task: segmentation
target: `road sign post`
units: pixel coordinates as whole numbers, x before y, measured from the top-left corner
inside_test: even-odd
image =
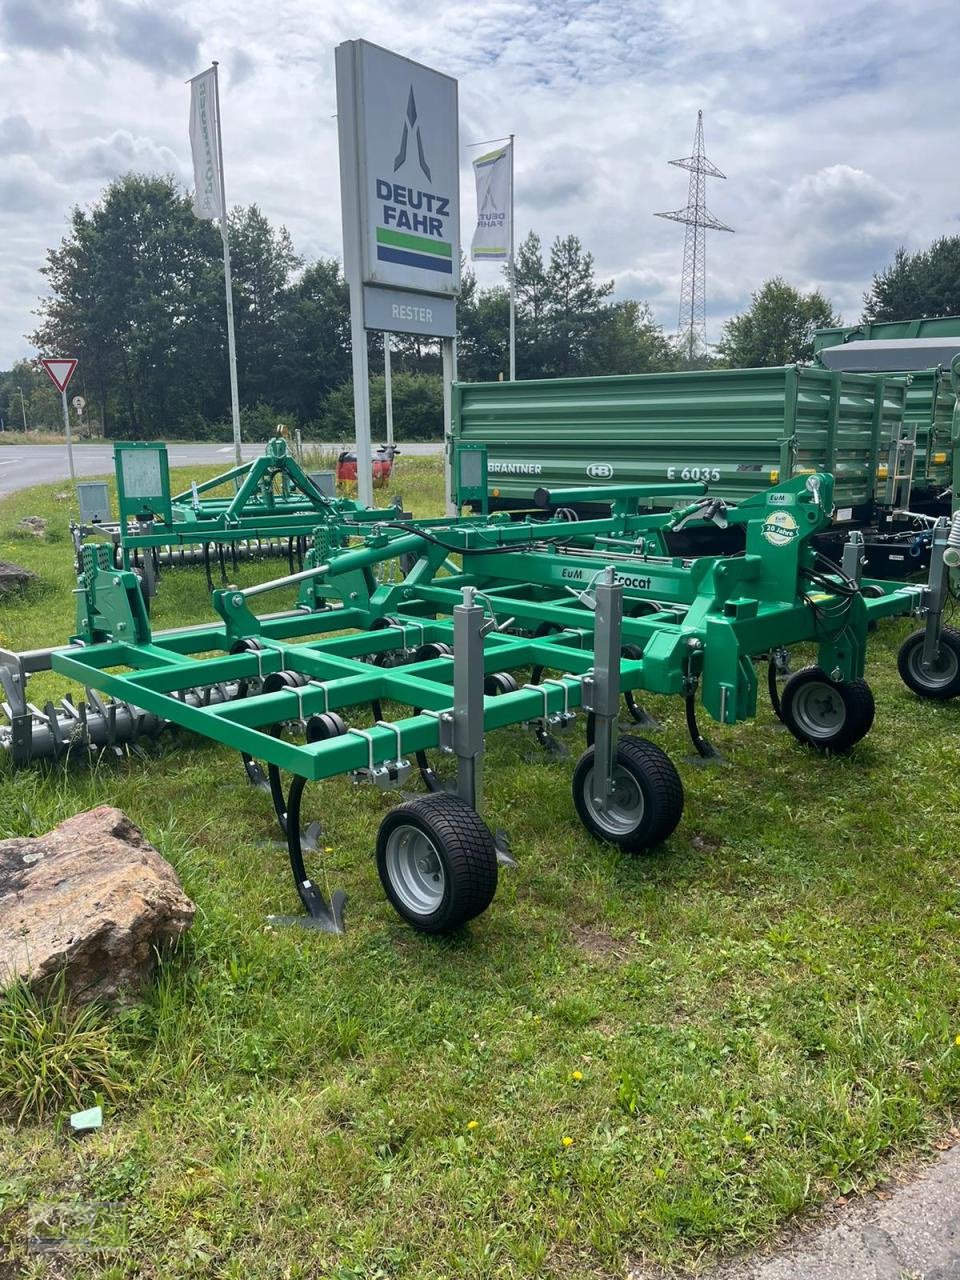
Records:
[[[76,480],[72,447],[72,433],[67,398],[67,388],[79,361],[73,357],[60,358],[42,358],[41,363],[50,378],[61,394],[63,418],[66,438],[69,471],[71,482]]]

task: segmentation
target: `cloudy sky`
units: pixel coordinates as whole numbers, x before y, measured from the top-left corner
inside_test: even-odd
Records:
[[[107,181],[130,170],[169,172],[190,183],[186,78],[216,58],[221,62],[226,186],[231,204],[257,202],[307,256],[340,255],[333,49],[343,39],[365,37],[459,78],[465,239],[473,210],[468,143],[515,131],[519,233],[578,234],[621,297],[647,298],[668,330],[675,327],[684,228],[651,215],[685,205],[687,175],[666,162],[690,154],[698,107],[704,111],[708,155],[729,178],[708,183],[708,204],[737,234],[710,236],[707,259],[710,338],[765,278],[780,273],[800,288],[822,287],[849,320],[858,317],[863,289],[900,243],[917,249],[939,235],[960,233],[957,125],[960,85],[955,66],[960,16],[957,0],[848,0],[838,5],[759,0],[304,0],[204,0],[0,0],[0,370],[27,353],[45,249],[61,239],[71,205],[92,203]],[[497,268],[481,264],[481,282],[494,283]]]

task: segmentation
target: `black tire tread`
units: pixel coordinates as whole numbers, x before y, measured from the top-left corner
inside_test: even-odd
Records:
[[[377,842],[377,866],[385,892],[398,913],[420,932],[436,933],[456,929],[482,913],[490,904],[496,892],[499,869],[493,837],[478,813],[455,794],[438,792],[428,795],[415,797],[392,810],[382,822]],[[421,826],[441,848],[443,857],[447,864],[448,898],[432,916],[410,916],[394,896],[383,863],[386,839],[393,827],[411,819]]]
[[[598,838],[617,845],[628,852],[637,852],[662,844],[675,830],[682,816],[684,804],[684,793],[682,781],[670,757],[656,744],[636,735],[620,735],[617,747],[617,761],[625,764],[648,783],[644,821],[638,832],[613,840],[609,834],[595,829],[582,799],[584,782],[593,765],[593,746],[580,757],[573,776],[574,801],[579,816],[585,827]],[[652,820],[647,819],[652,810]]]
[[[781,719],[797,740],[820,751],[839,755],[848,751],[866,736],[874,722],[876,709],[874,696],[867,680],[860,678],[840,683],[833,680],[816,664],[801,669],[789,677],[781,695]],[[798,688],[815,680],[828,684],[842,692],[847,710],[847,719],[840,730],[831,741],[816,741],[809,738],[793,716],[793,698]]]
[[[945,701],[960,695],[960,668],[957,677],[952,683],[939,688],[932,688],[917,682],[909,665],[909,658],[913,649],[923,644],[924,630],[920,629],[908,636],[901,646],[898,655],[898,671],[903,682],[911,691],[919,696],[930,700]],[[960,661],[960,629],[944,626],[941,630],[941,643],[952,649]]]

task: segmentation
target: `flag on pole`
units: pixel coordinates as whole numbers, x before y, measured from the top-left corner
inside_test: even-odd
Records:
[[[193,210],[198,218],[210,220],[224,217],[222,176],[220,170],[217,138],[215,69],[211,67],[191,80],[190,136],[195,182]]]
[[[477,224],[471,245],[471,260],[507,260],[511,257],[512,234],[512,142],[474,160],[477,197]]]

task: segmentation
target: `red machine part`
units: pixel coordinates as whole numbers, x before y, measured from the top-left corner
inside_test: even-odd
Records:
[[[372,460],[373,476],[373,484],[377,487],[385,486],[391,476],[394,456],[399,452],[396,446],[381,446]],[[357,483],[357,456],[355,451],[342,451],[338,457],[336,478],[338,483]]]

